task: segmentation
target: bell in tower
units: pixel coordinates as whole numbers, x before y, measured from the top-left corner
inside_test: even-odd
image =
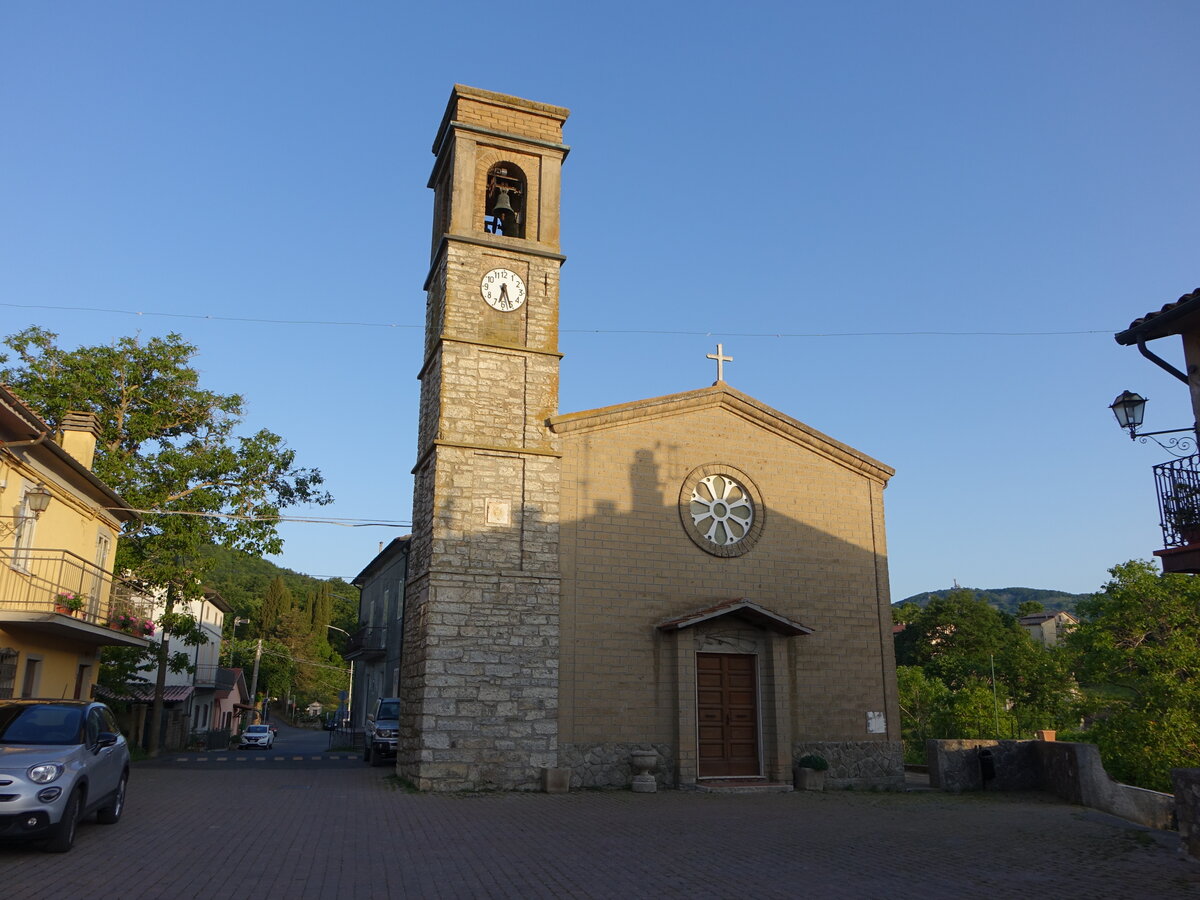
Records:
[[[511,164],[503,163],[492,167],[487,176],[486,203],[484,226],[485,232],[512,237],[524,237],[522,208],[525,191],[524,179],[520,170]]]

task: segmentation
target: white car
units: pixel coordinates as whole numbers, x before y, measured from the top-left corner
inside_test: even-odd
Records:
[[[269,749],[273,746],[274,735],[269,726],[265,724],[252,724],[247,727],[240,737],[239,749],[245,749],[249,747],[261,747]]]

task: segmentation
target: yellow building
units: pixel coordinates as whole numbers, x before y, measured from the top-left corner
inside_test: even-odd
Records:
[[[90,698],[103,646],[147,647],[140,629],[119,616],[141,612],[122,600],[123,591],[114,591],[113,561],[121,524],[136,517],[131,507],[91,472],[98,430],[93,413],[68,413],[57,434],[10,391],[0,385],[0,697]]]

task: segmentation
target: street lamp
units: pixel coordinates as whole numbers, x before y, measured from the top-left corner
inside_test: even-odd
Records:
[[[44,484],[39,483],[36,487],[26,492],[25,499],[28,510],[33,514],[34,518],[38,518],[48,507],[52,496],[50,491],[46,488]]]
[[[1147,399],[1134,392],[1126,390],[1116,397],[1110,407],[1120,427],[1129,431],[1131,440],[1138,440],[1144,444],[1148,437],[1161,447],[1176,456],[1185,456],[1190,454],[1196,445],[1195,428],[1185,428],[1139,433],[1137,429],[1142,425]],[[1164,442],[1157,439],[1157,435],[1185,433],[1190,432],[1189,437],[1171,438]]]
[[[350,679],[346,702],[346,720],[351,719],[351,714],[353,697],[354,675],[354,660],[351,660],[349,670]],[[334,630],[346,635],[348,640],[352,637],[349,632],[336,626],[330,625],[326,625],[328,629]]]

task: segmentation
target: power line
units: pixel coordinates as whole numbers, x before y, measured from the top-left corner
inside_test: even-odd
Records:
[[[820,332],[739,332],[712,330],[594,329],[560,329],[560,333],[630,335],[720,336],[758,338],[796,338],[941,336],[948,337],[996,336],[1003,337],[1109,335],[1120,329],[1097,329],[1053,331],[942,331],[926,330],[904,331]],[[0,307],[27,309],[106,313],[142,317],[171,318],[288,326],[353,327],[392,329],[419,329],[425,326],[420,324],[326,320],[297,320],[156,312],[95,307],[0,303]]]
[[[293,320],[222,316],[218,315],[169,313],[96,307],[1,303],[0,306],[13,308],[106,313],[144,317],[174,318],[249,323],[259,324],[337,326],[384,328],[423,328],[423,325],[407,325],[394,323],[308,320]]]
[[[371,519],[364,519],[333,517],[295,517],[278,515],[272,516],[256,516],[215,512],[151,509],[133,509],[132,511],[142,515],[170,516],[169,515],[227,519],[240,521],[298,523],[305,524],[328,524],[354,528],[367,527],[382,527],[409,528],[413,523],[402,521],[379,521]],[[106,507],[107,511],[131,511],[126,507]]]

